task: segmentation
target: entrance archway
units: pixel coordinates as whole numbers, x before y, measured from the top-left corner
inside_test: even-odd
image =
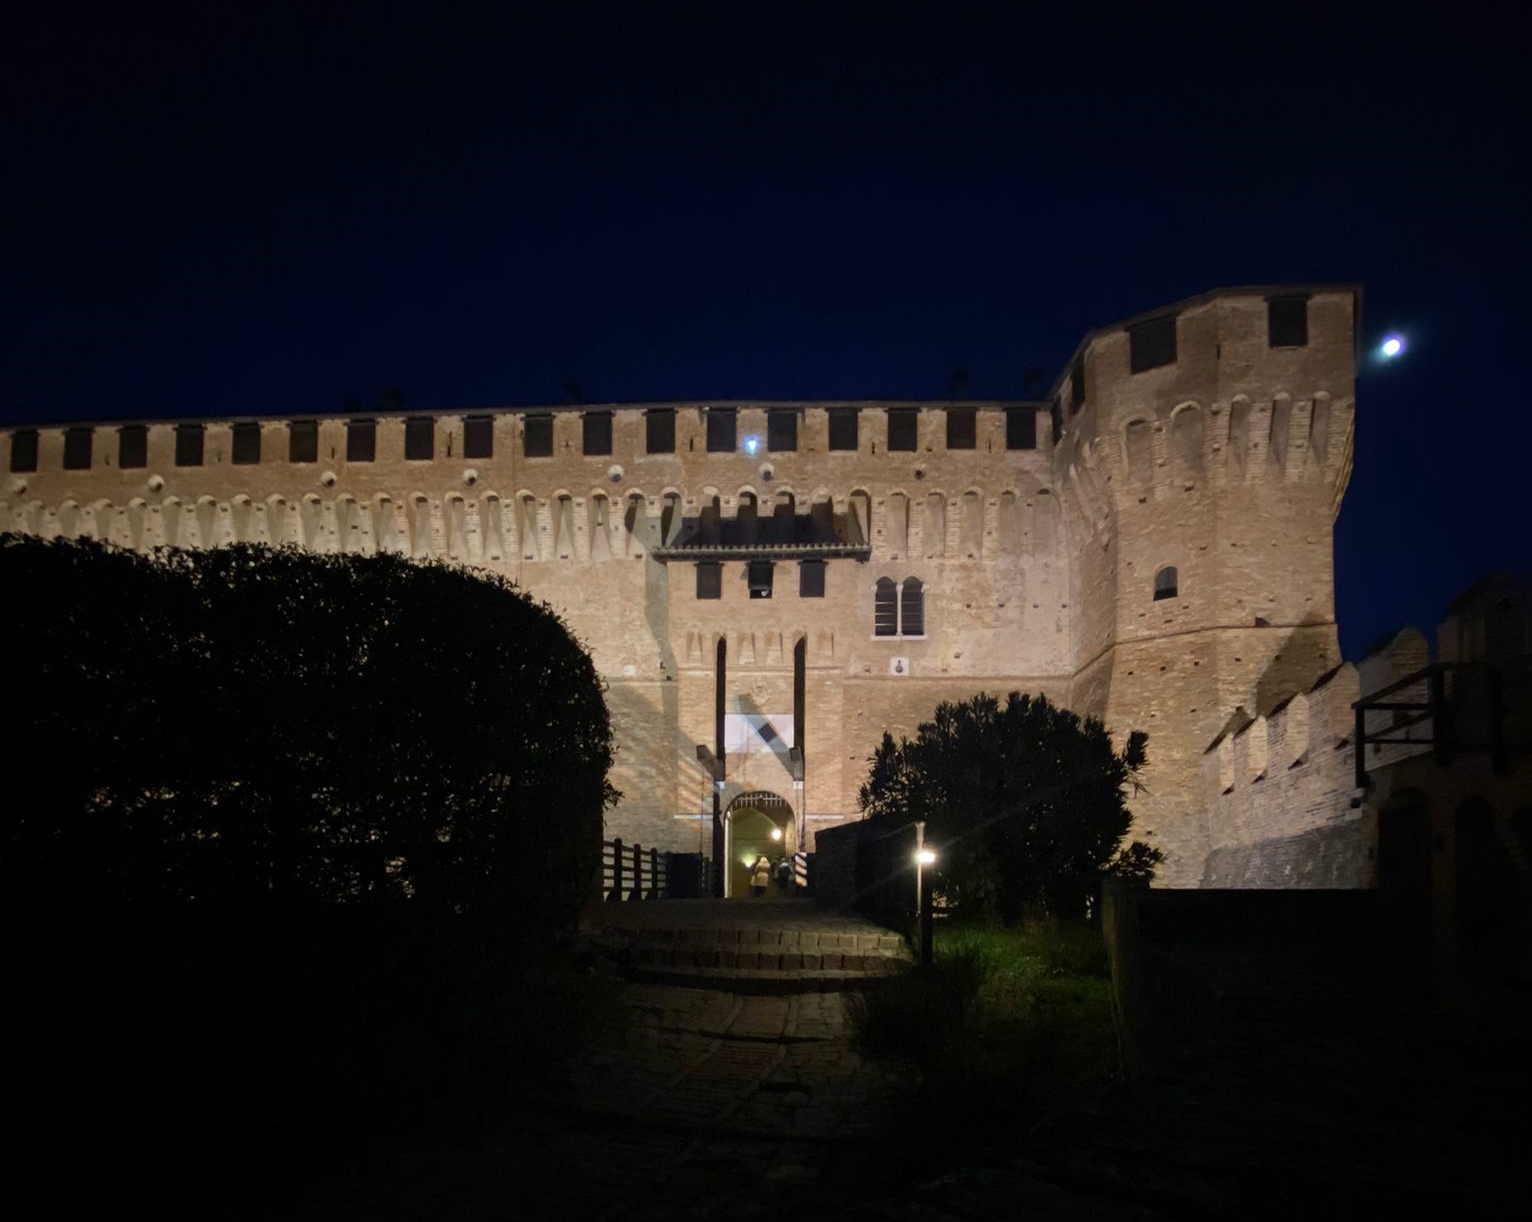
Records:
[[[762,854],[775,866],[785,858],[790,862],[797,849],[794,813],[790,803],[775,793],[761,791],[742,794],[731,801],[725,813],[725,859],[729,865],[724,875],[726,898],[749,898],[754,864]],[[778,891],[775,873],[771,895]]]

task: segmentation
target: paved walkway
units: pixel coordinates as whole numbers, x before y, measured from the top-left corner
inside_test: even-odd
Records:
[[[367,1185],[346,1185],[298,1217],[351,1222],[379,1219],[515,1219],[519,1222],[614,1222],[833,1217],[857,1201],[857,1187],[875,1173],[878,1150],[871,1137],[890,1083],[880,1070],[863,1062],[848,1045],[844,991],[822,991],[821,971],[779,961],[776,973],[796,982],[780,996],[738,992],[735,970],[713,967],[724,989],[637,981],[623,985],[627,1022],[617,1025],[576,1064],[569,1086],[503,1126],[452,1148],[423,1149]],[[592,936],[692,947],[738,944],[742,935],[780,934],[799,953],[806,938],[889,938],[887,931],[854,918],[831,917],[798,900],[609,905],[590,925]],[[894,954],[877,944],[868,953]]]

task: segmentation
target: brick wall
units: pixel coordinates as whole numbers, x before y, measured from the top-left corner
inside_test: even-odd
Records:
[[[674,404],[674,452],[648,454],[644,405],[486,412],[493,455],[464,458],[468,413],[435,415],[430,459],[406,458],[406,417],[378,416],[373,461],[347,461],[347,419],[315,416],[316,461],[289,462],[289,420],[259,421],[260,462],[234,464],[235,421],[207,420],[202,464],[176,467],[172,423],[149,423],[147,464],[121,468],[114,425],[97,425],[88,467],[63,469],[64,430],[39,428],[36,471],[12,470],[16,431],[0,437],[0,526],[45,536],[91,536],[134,548],[285,542],[323,552],[388,552],[467,563],[506,576],[560,612],[607,682],[619,751],[613,781],[624,793],[606,828],[627,840],[695,852],[698,810],[710,804],[696,745],[712,746],[716,643],[728,645],[727,709],[790,713],[793,646],[807,642],[805,795],[811,830],[850,815],[870,755],[884,731],[912,733],[941,700],[1017,690],[1040,692],[1104,720],[1119,739],[1135,728],[1151,733],[1147,790],[1135,800],[1139,829],[1170,852],[1164,881],[1195,884],[1214,841],[1201,783],[1202,753],[1239,710],[1262,714],[1336,665],[1331,530],[1351,459],[1354,299],[1349,288],[1311,292],[1308,345],[1284,350],[1267,344],[1265,291],[1230,290],[1178,305],[1176,362],[1134,374],[1126,325],[1096,331],[1082,344],[1083,398],[1053,445],[1046,403],[860,404],[857,449],[829,450],[830,411],[834,404]],[[721,598],[698,599],[694,564],[664,554],[677,526],[712,510],[737,525],[754,499],[763,531],[783,494],[867,551],[829,560],[824,598],[800,598],[796,561],[779,560],[771,599],[749,598],[743,560],[724,560]],[[924,632],[888,637],[874,634],[874,584],[914,577],[925,585]],[[793,792],[781,759],[743,760],[730,784]],[[795,450],[771,453],[766,422],[770,410],[792,410],[799,424]],[[582,414],[611,412],[611,454],[585,455]],[[733,410],[739,443],[728,453],[707,452],[708,414]],[[889,450],[891,413],[919,408],[915,450]],[[1037,448],[1006,449],[1007,411],[1033,415]],[[947,447],[947,411],[974,413],[973,448]],[[528,457],[525,434],[551,420],[551,455]],[[1155,574],[1169,564],[1180,574],[1175,598],[1154,599]],[[1072,404],[1072,378],[1058,392]]]

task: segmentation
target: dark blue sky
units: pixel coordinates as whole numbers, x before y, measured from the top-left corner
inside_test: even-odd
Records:
[[[1306,4],[1024,13],[1020,5],[715,6],[713,13],[626,4],[467,19],[411,5],[318,3],[256,16],[150,2],[145,5],[54,5],[12,27],[1,50],[0,417],[7,421],[326,411],[397,385],[412,408],[557,403],[572,378],[588,399],[944,397],[954,366],[967,369],[973,396],[1019,397],[1028,366],[1054,377],[1085,330],[1221,284],[1362,280],[1367,340],[1399,327],[1413,340],[1409,359],[1360,380],[1356,471],[1337,531],[1338,609],[1348,656],[1400,621],[1429,627],[1456,591],[1488,567],[1529,563],[1525,498],[1532,428],[1512,357],[1532,322],[1524,117],[1532,108],[1517,39],[1456,9],[1427,26],[1402,9],[1332,13]]]

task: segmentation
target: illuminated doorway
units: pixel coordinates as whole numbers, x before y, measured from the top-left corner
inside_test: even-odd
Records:
[[[780,862],[786,861],[790,865],[797,848],[794,815],[790,803],[772,792],[754,792],[740,795],[731,802],[725,814],[725,859],[729,863],[725,876],[725,896],[732,898],[751,898],[751,876],[758,858],[765,856],[773,867],[773,878],[767,896],[780,896],[790,892],[791,887],[782,888],[778,882]]]

